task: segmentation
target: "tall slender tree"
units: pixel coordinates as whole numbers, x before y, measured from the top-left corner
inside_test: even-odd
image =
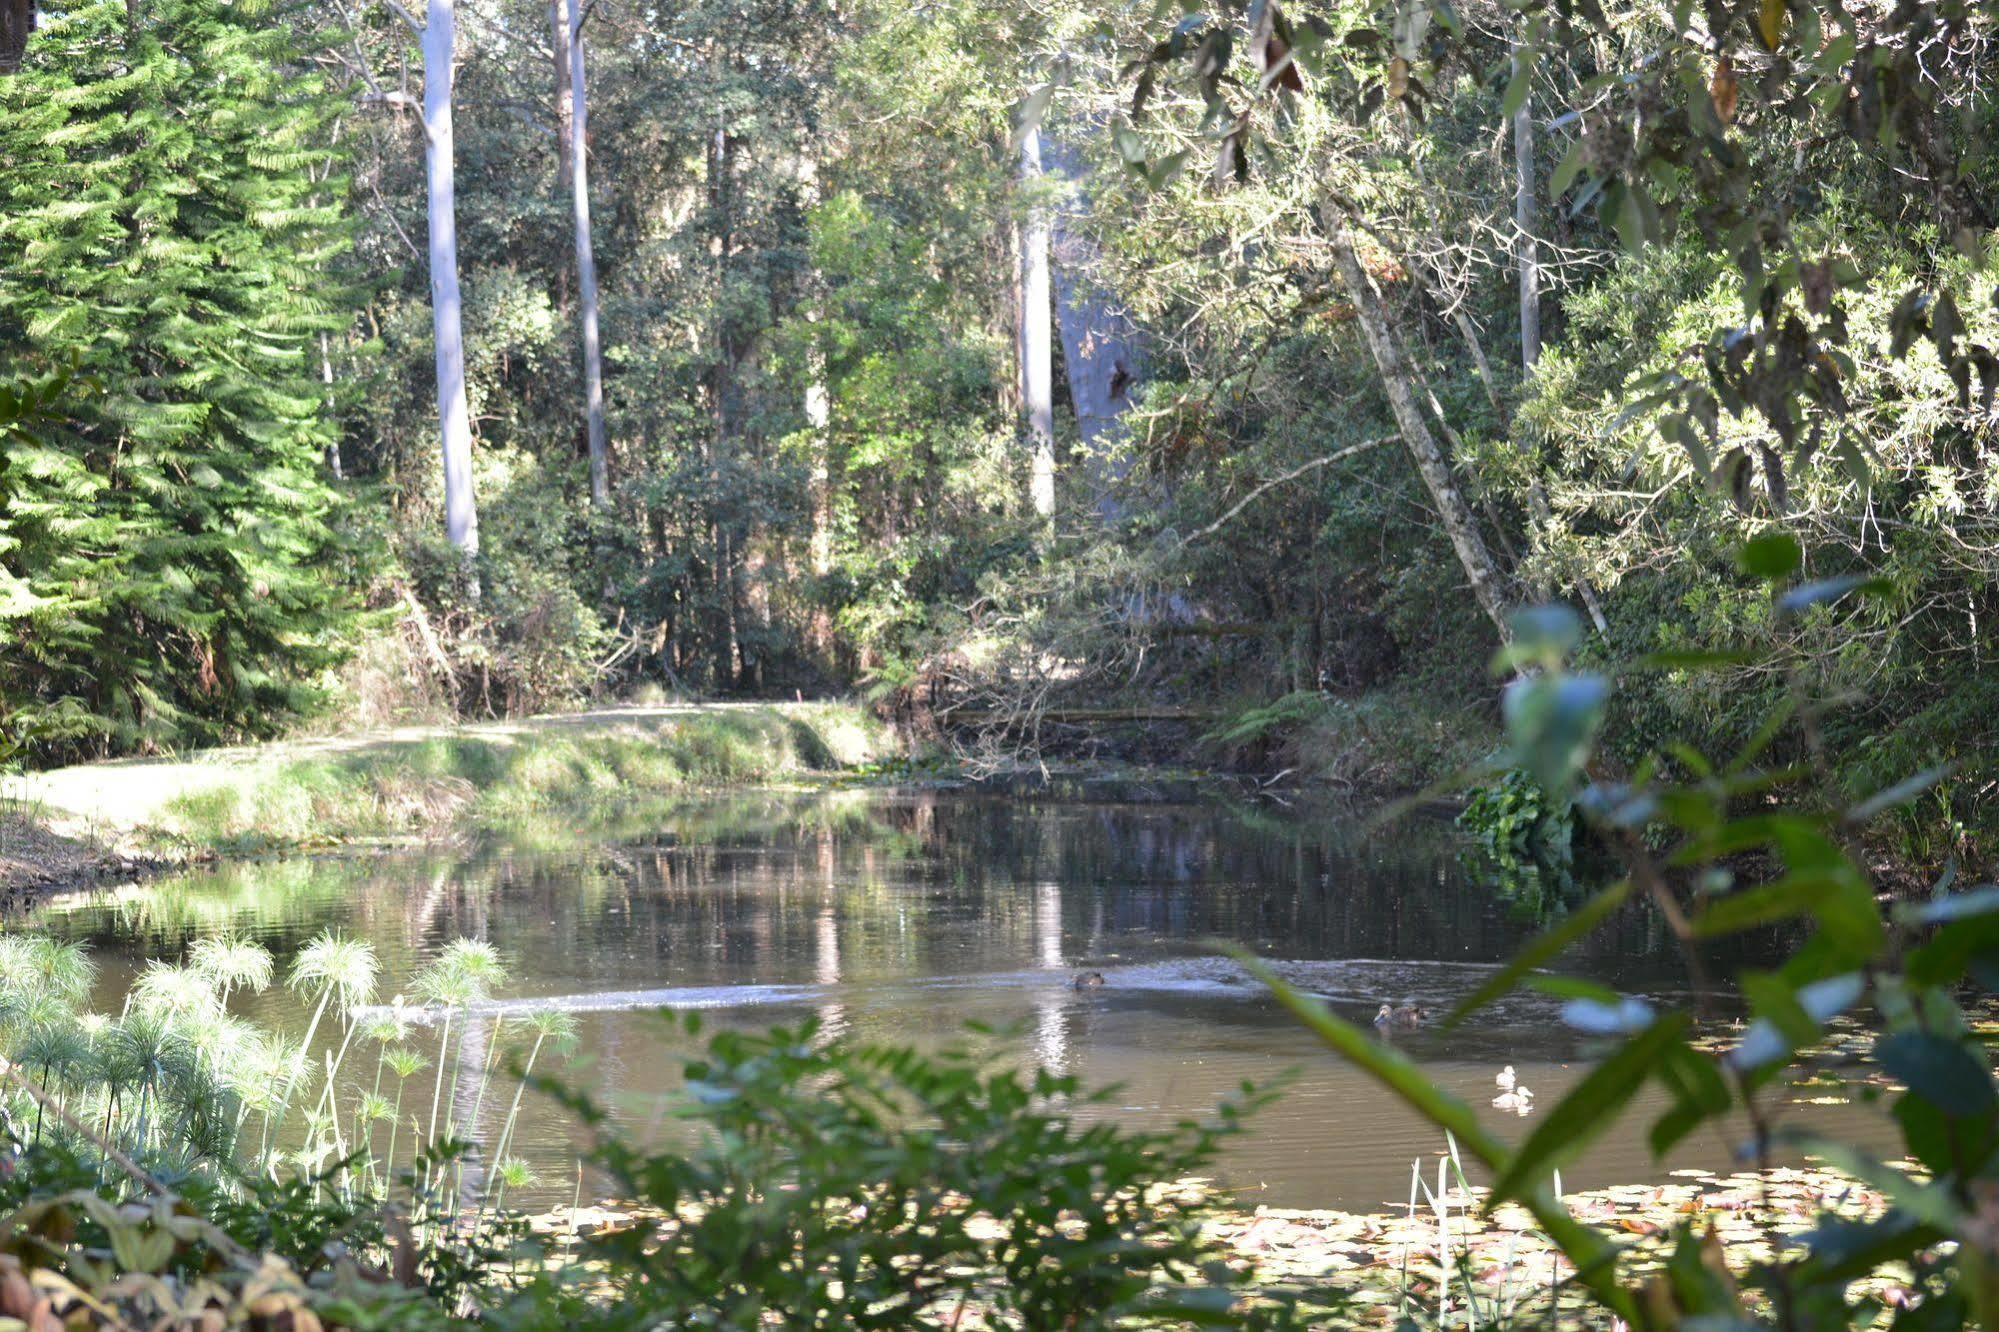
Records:
[[[1045,518],[1053,515],[1055,499],[1055,461],[1053,416],[1052,307],[1049,265],[1050,227],[1042,165],[1039,126],[1028,125],[1019,138],[1020,182],[1027,204],[1027,217],[1021,233],[1018,333],[1021,362],[1020,379],[1030,455],[1029,499],[1035,515]]]
[[[480,545],[472,468],[472,437],[466,377],[458,255],[453,101],[455,72],[456,23],[455,0],[428,0],[423,21],[399,0],[385,0],[389,8],[418,40],[423,70],[423,91],[420,105],[425,144],[427,255],[436,401],[444,493],[446,535],[464,562],[475,600],[479,589],[471,570]],[[349,69],[366,86],[364,100],[405,107],[412,101],[404,90],[384,88],[372,71],[370,59],[357,40]]]
[[[574,223],[574,247],[578,276],[591,504],[600,508],[609,504],[609,478],[598,310],[598,282],[592,239],[589,186],[586,83],[583,27],[586,15],[578,0],[563,0],[569,73],[568,160]]]

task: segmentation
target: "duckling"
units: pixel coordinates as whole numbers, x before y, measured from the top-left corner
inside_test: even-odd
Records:
[[[1505,1066],[1495,1077],[1495,1084],[1503,1091],[1511,1091],[1515,1089],[1517,1081],[1516,1070],[1511,1064]]]
[[[1418,1025],[1429,1017],[1429,1009],[1415,1005],[1410,1005],[1398,1008],[1383,1002],[1374,1019],[1374,1024],[1379,1027]]]
[[[1090,971],[1077,974],[1073,979],[1072,984],[1073,988],[1079,991],[1101,988],[1105,985],[1105,976],[1099,971]]]
[[[1526,1086],[1520,1086],[1515,1089],[1504,1091],[1493,1099],[1492,1104],[1494,1108],[1504,1111],[1513,1111],[1523,1116],[1530,1112],[1533,1093]]]

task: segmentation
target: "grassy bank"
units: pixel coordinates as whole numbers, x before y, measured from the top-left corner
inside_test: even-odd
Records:
[[[659,796],[734,785],[767,784],[851,770],[895,755],[899,747],[889,731],[857,705],[816,703],[755,705],[716,704],[614,709],[504,723],[411,729],[208,752],[184,759],[102,763],[27,775],[9,783],[17,822],[91,847],[183,855],[322,845],[354,840],[434,836],[562,820],[569,827],[609,821]]]

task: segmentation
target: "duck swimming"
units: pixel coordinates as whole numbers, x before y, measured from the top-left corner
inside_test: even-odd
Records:
[[[1502,1092],[1492,1100],[1494,1108],[1504,1111],[1513,1111],[1523,1116],[1530,1112],[1533,1093],[1525,1085]]]
[[[1077,974],[1073,979],[1072,984],[1073,988],[1080,991],[1101,988],[1106,984],[1104,975],[1096,970]]]
[[[1430,1016],[1429,1009],[1415,1005],[1409,1005],[1398,1008],[1388,1003],[1383,1003],[1374,1018],[1374,1024],[1378,1027],[1419,1025]]]
[[[1512,1091],[1516,1087],[1517,1079],[1516,1071],[1512,1065],[1507,1065],[1495,1076],[1495,1084],[1503,1091]]]

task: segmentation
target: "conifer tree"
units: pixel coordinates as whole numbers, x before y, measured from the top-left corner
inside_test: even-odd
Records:
[[[333,496],[318,467],[331,428],[310,358],[320,332],[344,328],[350,308],[328,270],[344,243],[338,176],[328,177],[326,121],[341,105],[293,61],[298,38],[257,0],[151,0],[129,12],[122,0],[88,0],[44,16],[16,77],[0,81],[0,379],[73,362],[77,371],[60,422],[6,442],[12,493],[0,520],[0,695],[19,701],[74,698],[91,720],[73,748],[152,748],[268,731],[307,701],[314,677],[335,659],[344,614],[331,570]]]

